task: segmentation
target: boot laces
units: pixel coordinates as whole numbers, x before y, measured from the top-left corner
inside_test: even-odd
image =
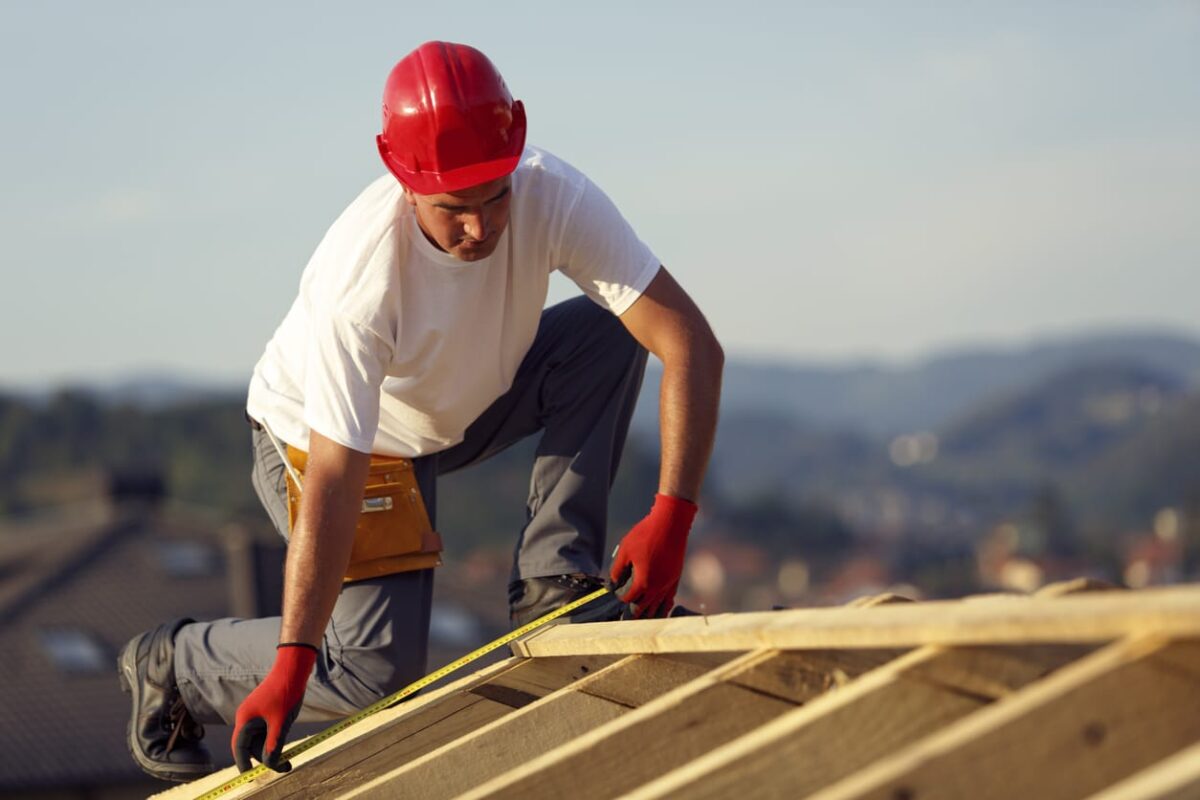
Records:
[[[166,753],[170,753],[179,741],[185,743],[196,742],[202,739],[204,735],[204,727],[194,720],[187,709],[181,694],[177,690],[167,711],[165,723],[172,730],[166,746]]]
[[[573,573],[554,577],[556,581],[565,588],[585,594],[594,591],[604,585],[603,580],[597,577],[588,575],[581,573]]]

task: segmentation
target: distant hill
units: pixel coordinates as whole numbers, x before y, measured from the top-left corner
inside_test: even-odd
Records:
[[[19,388],[0,386],[0,396],[19,399],[35,404],[44,403],[65,391],[76,390],[105,405],[113,406],[126,405],[144,409],[158,409],[174,405],[226,400],[245,397],[246,385],[184,377],[165,370],[156,370],[121,375],[98,381],[80,380],[66,382],[62,385]]]
[[[848,366],[811,366],[730,359],[726,367],[722,402],[723,414],[733,417],[763,415],[826,430],[846,429],[878,437],[940,427],[997,393],[1010,393],[1028,388],[1062,370],[1093,363],[1124,363],[1141,365],[1177,379],[1182,387],[1200,387],[1200,341],[1180,335],[1152,333],[1079,335],[1043,340],[1021,348],[978,348],[949,351],[906,366],[871,363]],[[641,428],[656,424],[656,396],[661,374],[652,358],[635,421]]]
[[[849,486],[877,485],[890,481],[895,470],[889,459],[886,445],[872,438],[851,430],[833,431],[825,430],[784,415],[728,411],[723,416],[710,469],[713,487],[731,496],[747,498],[766,493],[779,493],[798,497],[833,496]]]
[[[1200,339],[1172,333],[1132,332],[1076,335],[1042,339],[1020,348],[983,347],[951,349],[908,364],[865,362],[843,366],[761,361],[730,356],[726,368],[721,409],[726,418],[755,416],[792,421],[810,429],[853,431],[862,436],[888,438],[898,434],[941,427],[1000,393],[1009,394],[1029,388],[1056,372],[1089,364],[1120,363],[1140,365],[1176,379],[1183,388],[1200,387]],[[103,382],[74,384],[106,404],[158,408],[176,404],[224,400],[240,401],[247,388],[241,384],[214,384],[158,370],[114,378]],[[657,393],[661,375],[657,361],[651,358],[634,426],[653,429],[657,426]],[[0,393],[35,401],[47,398],[62,387],[16,391],[0,386]]]
[[[1106,486],[1115,486],[1096,465],[1112,461],[1112,454],[1133,449],[1139,483],[1152,483],[1167,478],[1153,467],[1156,454],[1148,448],[1132,446],[1198,396],[1195,390],[1188,392],[1176,376],[1136,364],[1114,362],[1066,368],[1023,391],[996,396],[938,431],[938,451],[935,460],[904,471],[907,485],[934,488],[941,497],[989,513],[1007,513],[1049,488],[1069,490],[1075,509],[1094,520],[1118,510],[1116,504],[1102,502]],[[1150,511],[1142,503],[1121,503],[1118,516],[1108,520],[1113,526],[1145,522]],[[1182,457],[1193,473],[1200,474],[1200,449]]]
[[[1175,375],[1131,362],[1087,363],[1055,373],[1031,389],[1002,396],[943,429],[940,438],[941,457],[964,459],[982,456],[993,460],[1001,452],[1023,452],[1031,461],[1049,466],[1066,466],[1083,461],[1132,430],[1185,394],[1183,382]]]
[[[777,413],[768,415],[727,410],[720,429],[711,472],[714,489],[743,502],[779,494],[797,504],[821,500],[845,511],[862,510],[858,522],[868,527],[895,524],[913,531],[974,535],[991,522],[1024,514],[1051,495],[1067,513],[1102,535],[1147,525],[1156,511],[1167,506],[1194,507],[1200,514],[1200,390],[1187,388],[1179,376],[1137,363],[1107,362],[1069,366],[1027,387],[994,393],[942,426],[933,426],[928,453],[921,460],[898,459],[894,441],[850,430],[830,430]]]
[[[1200,519],[1200,394],[1194,393],[1156,414],[1129,436],[1123,437],[1075,471],[1064,481],[1064,487],[1081,518],[1090,525],[1102,528],[1117,525],[1139,525],[1145,528],[1155,511],[1168,506],[1180,506],[1191,519]]]

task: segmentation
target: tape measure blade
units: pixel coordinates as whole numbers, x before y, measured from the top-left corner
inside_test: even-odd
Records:
[[[605,587],[588,594],[496,639],[408,685],[397,692],[377,702],[324,730],[297,743],[283,752],[282,759],[288,761],[379,712],[393,707],[422,689],[427,687],[487,654],[534,631],[607,593],[609,589]],[[232,779],[221,786],[198,796],[195,800],[216,800],[236,788],[250,783],[268,771],[265,766],[260,765]]]

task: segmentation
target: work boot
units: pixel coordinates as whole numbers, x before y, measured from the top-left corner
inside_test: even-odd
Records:
[[[510,623],[514,629],[529,623],[562,606],[591,593],[606,585],[602,578],[576,573],[565,575],[539,577],[516,581],[509,584]],[[556,621],[575,623],[610,621],[627,618],[627,607],[611,592],[584,605]]]
[[[177,781],[190,781],[215,771],[209,751],[200,741],[204,734],[204,728],[191,717],[176,683],[174,669],[174,638],[180,628],[194,620],[177,619],[134,637],[122,650],[118,660],[118,668],[122,689],[132,697],[131,719],[127,727],[127,745],[134,759],[145,772],[159,779]]]

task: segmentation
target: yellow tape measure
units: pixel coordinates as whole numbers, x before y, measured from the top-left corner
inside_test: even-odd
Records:
[[[318,745],[355,724],[395,705],[404,699],[485,655],[606,594],[610,589],[601,588],[502,636],[445,666],[419,679],[393,694],[371,705],[351,716],[285,750],[281,758],[286,761]],[[237,776],[221,786],[199,796],[195,800],[209,800],[220,797],[234,789],[252,782],[270,770],[261,765]]]

